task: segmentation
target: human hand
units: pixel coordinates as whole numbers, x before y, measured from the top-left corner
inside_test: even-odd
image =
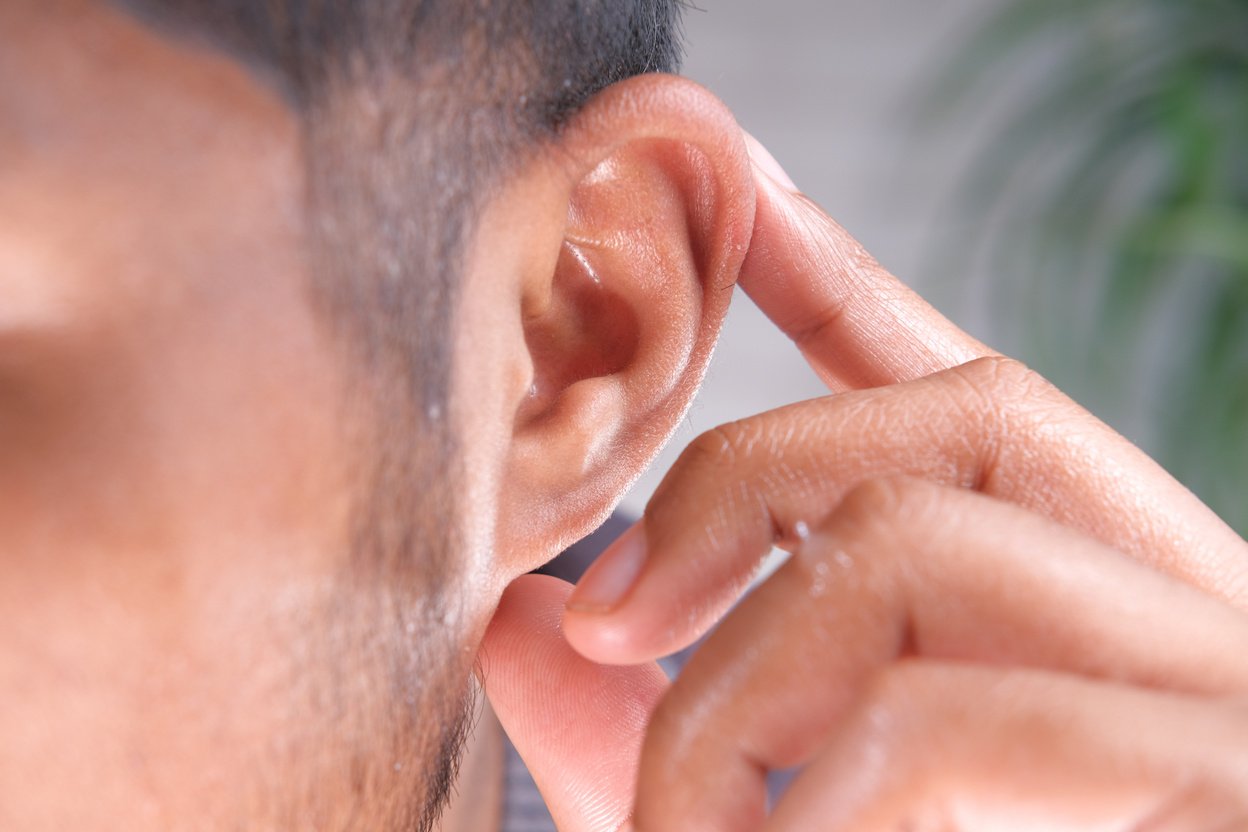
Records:
[[[1033,799],[1052,810],[1109,812],[1112,819],[1145,817],[1181,792],[1194,808],[1244,811],[1216,794],[1235,785],[1233,749],[1244,747],[1243,708],[1223,699],[1245,690],[1231,645],[1245,655],[1244,619],[1229,606],[1123,558],[1122,553],[1243,606],[1247,557],[1243,541],[1147,458],[1041,380],[960,332],[890,276],[816,207],[766,175],[759,177],[759,217],[742,284],[839,394],[720,428],[695,442],[652,500],[641,528],[608,553],[582,584],[564,623],[568,638],[585,655],[603,662],[636,662],[680,648],[698,636],[736,599],[762,553],[777,539],[800,550],[795,559],[727,619],[658,708],[646,744],[636,798],[641,828],[756,828],[762,821],[761,769],[815,761],[772,821],[807,828],[837,807],[849,821],[843,790],[853,784],[862,805],[912,818],[948,805],[1018,808]],[[629,806],[641,726],[665,688],[654,669],[603,668],[580,662],[563,645],[546,683],[572,667],[628,701],[597,710],[574,692],[582,680],[563,680],[553,695],[586,704],[558,709],[561,743],[533,722],[553,691],[508,657],[522,655],[504,636],[525,626],[514,599],[543,597],[551,614],[563,590],[520,583],[505,601],[487,642],[501,717],[526,723],[515,737],[539,778],[569,786],[551,801],[563,829],[613,829]],[[1127,617],[1168,613],[1151,628]],[[1196,805],[1198,785],[1223,804]],[[864,748],[880,758],[881,766],[861,765]],[[1147,738],[1131,731],[1135,719],[1147,719]],[[893,715],[887,731],[871,721],[883,712]],[[615,744],[598,719],[622,730]],[[1190,737],[1202,732],[1212,740],[1194,749]],[[584,762],[607,759],[598,776]],[[799,548],[803,528],[817,532]]]
[[[1040,516],[967,491],[902,478],[859,486],[807,539],[790,562],[726,618],[648,719],[666,684],[654,667],[600,667],[576,655],[559,633],[558,616],[568,589],[553,579],[533,577],[510,589],[492,629],[487,688],[563,830],[616,830],[635,804],[636,829],[682,830],[1050,829],[1232,830],[1248,824],[1248,620],[1235,609]],[[766,769],[807,766],[768,822],[762,817]]]
[[[963,489],[902,477],[858,485],[810,534],[787,563],[729,615],[695,655],[649,720],[635,799],[635,828],[692,830],[1045,829],[1239,829],[1248,820],[1248,615],[1036,513]],[[805,767],[768,821],[764,816],[766,771],[799,766]]]

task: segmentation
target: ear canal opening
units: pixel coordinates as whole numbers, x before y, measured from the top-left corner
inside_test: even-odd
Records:
[[[533,363],[533,383],[518,416],[524,422],[554,413],[559,397],[577,382],[614,375],[623,371],[635,360],[640,344],[640,321],[627,299],[600,278],[593,265],[593,252],[583,244],[565,240],[557,262],[550,302],[542,312],[525,320],[525,337]]]

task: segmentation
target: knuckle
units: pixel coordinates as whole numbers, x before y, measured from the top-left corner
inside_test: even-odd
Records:
[[[1008,417],[1038,407],[1044,407],[1053,402],[1057,391],[1045,378],[1020,361],[1004,356],[992,356],[977,359],[952,370],[952,377],[960,381],[978,409],[990,414]]]
[[[781,483],[792,485],[798,478],[785,462],[788,420],[776,417],[772,412],[720,425],[697,436],[684,450],[647,503],[645,517],[648,540],[653,549],[679,547],[690,568],[706,568],[715,576],[732,575],[732,586],[743,590],[751,571],[767,551],[767,545],[785,537],[788,528],[777,515],[773,500]]]
[[[733,428],[720,426],[700,434],[684,450],[665,476],[649,502],[646,511],[647,519],[652,520],[669,511],[681,516],[686,512],[689,495],[711,491],[720,492],[739,462],[740,439]]]
[[[832,564],[844,570],[852,567],[854,579],[860,591],[889,594],[917,580],[944,552],[932,542],[946,538],[950,496],[956,492],[923,480],[907,477],[890,477],[866,481],[852,489],[841,504],[819,527],[819,535],[827,544],[800,551],[798,560],[811,583],[822,585]],[[916,557],[922,551],[927,557]]]
[[[842,521],[847,521],[853,525],[869,525],[869,522],[883,516],[891,516],[900,510],[906,498],[904,492],[907,487],[900,478],[877,478],[864,481],[853,487],[846,495],[838,512]]]
[[[932,674],[923,670],[915,660],[902,660],[880,668],[867,684],[853,714],[843,729],[843,737],[873,768],[890,772],[886,793],[891,805],[900,812],[894,816],[896,825],[888,828],[911,830],[951,830],[959,827],[953,820],[957,815],[946,788],[946,775],[956,754],[957,730],[953,738],[939,720],[939,704],[931,690]]]
[[[880,668],[868,682],[862,698],[860,719],[865,721],[864,729],[869,732],[876,743],[885,747],[904,744],[916,724],[922,721],[926,696],[925,675],[914,661],[901,660]]]
[[[972,425],[971,440],[975,468],[968,483],[976,490],[991,490],[1001,473],[1008,470],[1020,449],[1035,446],[1045,431],[1068,420],[1072,411],[1072,403],[1044,378],[1021,362],[1003,355],[978,359],[953,369],[946,378],[954,384],[950,395],[962,418]]]
[[[892,539],[912,528],[929,526],[931,518],[939,516],[944,500],[944,489],[927,481],[911,477],[898,476],[872,479],[860,483],[850,490],[829,522],[834,525],[839,533],[858,537],[866,542],[878,542],[881,538]]]
[[[687,499],[690,494],[716,494],[719,502],[726,502],[728,506],[740,509],[758,502],[755,460],[767,439],[767,431],[756,416],[718,426],[699,435],[685,449],[664,478],[647,507],[647,515],[658,512],[666,505],[678,513],[688,508]]]
[[[827,334],[842,326],[847,313],[847,308],[842,302],[837,302],[821,308],[790,328],[790,337],[799,348],[805,348],[811,345],[819,343]]]
[[[696,757],[700,740],[705,742],[706,732],[702,720],[695,717],[700,714],[696,701],[691,701],[679,679],[654,708],[648,723],[642,751],[643,759],[646,769],[657,774],[661,781],[670,772],[677,772],[684,768],[692,758]]]
[[[689,803],[688,772],[706,768],[699,766],[699,740],[705,745],[707,735],[714,736],[698,719],[692,719],[688,709],[673,704],[674,688],[660,702],[652,714],[642,745],[635,793],[633,826],[625,828],[648,829],[666,829],[674,816],[680,819],[683,827],[700,814]]]
[[[747,419],[720,425],[701,434],[693,440],[681,456],[677,464],[690,471],[716,471],[737,465],[750,456],[760,439],[760,431],[752,421]]]
[[[1030,384],[1038,375],[1021,361],[1007,356],[985,356],[954,368],[964,374],[967,379],[977,384],[990,389],[1005,389]]]

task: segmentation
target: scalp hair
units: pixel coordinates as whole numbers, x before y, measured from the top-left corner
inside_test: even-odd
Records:
[[[648,72],[677,70],[680,58],[680,0],[114,0],[168,35],[225,52],[279,92],[299,118],[306,171],[309,299],[342,349],[343,375],[354,389],[347,410],[358,418],[359,466],[350,552],[344,554],[338,599],[329,605],[320,651],[309,651],[332,687],[309,698],[309,721],[332,719],[338,754],[311,748],[319,759],[347,759],[304,783],[292,783],[291,827],[432,830],[450,792],[469,721],[470,658],[464,654],[459,601],[467,590],[455,520],[472,507],[459,505],[458,439],[449,419],[455,318],[463,257],[479,209],[508,171],[565,123],[594,93],[618,80]],[[345,796],[352,805],[330,807]],[[362,691],[361,678],[377,680]]]

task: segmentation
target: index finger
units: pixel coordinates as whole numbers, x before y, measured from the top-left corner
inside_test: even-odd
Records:
[[[765,314],[796,343],[818,374],[834,391],[883,386],[924,376],[997,353],[957,327],[885,269],[860,244],[810,200],[772,176],[783,176],[776,162],[759,143],[747,134],[746,143],[755,164],[757,204],[753,239],[738,283]]]

